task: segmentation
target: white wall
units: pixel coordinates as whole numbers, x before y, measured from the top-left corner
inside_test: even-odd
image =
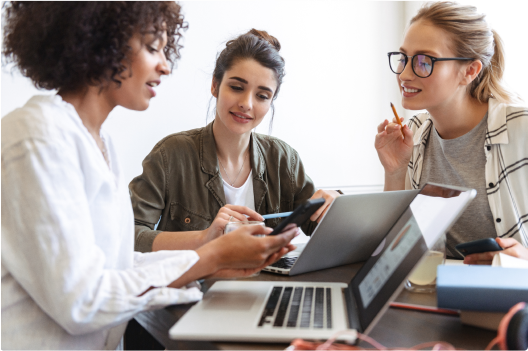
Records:
[[[182,57],[172,75],[163,80],[147,112],[135,112],[116,107],[106,124],[113,136],[127,180],[141,173],[141,162],[159,140],[170,133],[205,126],[207,108],[210,98],[210,85],[216,54],[224,48],[226,41],[253,28],[262,29],[277,37],[282,45],[281,53],[286,61],[286,75],[277,101],[272,134],[284,140],[298,150],[311,177],[319,187],[358,187],[371,188],[383,183],[383,171],[373,146],[376,127],[383,119],[393,117],[388,103],[392,101],[403,115],[394,74],[390,72],[386,53],[400,47],[406,17],[418,4],[398,2],[269,0],[265,1],[181,1],[189,28],[186,32]],[[11,75],[2,68],[1,111],[2,117],[15,108],[23,105],[27,99],[37,92],[28,81],[17,73]],[[517,45],[518,29],[497,28],[505,41],[509,56],[507,76],[514,88],[528,98],[526,85],[515,71],[527,57],[525,44]],[[506,11],[490,2],[486,9],[493,21],[502,26],[500,19],[505,23],[521,23],[522,11]],[[268,122],[266,119],[256,130],[261,133],[268,133]]]

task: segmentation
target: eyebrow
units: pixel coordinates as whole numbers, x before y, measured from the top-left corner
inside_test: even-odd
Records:
[[[248,81],[242,78],[238,77],[234,76],[236,77],[230,77],[230,79],[232,79],[236,80],[245,84],[248,84]],[[259,89],[271,92],[273,95],[273,90],[267,87],[263,86],[258,86]]]
[[[433,51],[427,50],[420,50],[415,53],[417,54],[422,54],[434,56],[440,56],[439,53]],[[400,52],[407,54],[407,52],[401,47],[399,48]]]

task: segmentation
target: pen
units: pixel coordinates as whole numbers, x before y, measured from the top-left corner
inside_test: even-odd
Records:
[[[390,104],[397,121],[401,128],[401,132],[403,137],[405,138],[405,136],[403,130],[403,126],[399,117],[394,106],[391,101],[391,103]]]
[[[286,212],[282,213],[279,213],[263,215],[261,216],[265,219],[279,218],[283,217],[287,217],[293,213],[294,212]]]
[[[459,316],[460,314],[458,311],[454,310],[445,309],[434,307],[412,304],[393,302],[391,304],[390,302],[390,307],[404,309],[414,310],[426,312],[430,312],[434,313],[452,315]]]

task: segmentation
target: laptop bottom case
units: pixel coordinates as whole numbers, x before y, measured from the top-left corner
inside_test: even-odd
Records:
[[[294,338],[315,339],[327,339],[336,332],[349,328],[343,291],[348,286],[343,283],[329,283],[270,281],[266,282],[243,281],[221,281],[215,283],[204,296],[203,300],[194,305],[168,332],[172,339],[193,340],[257,342],[291,342]]]

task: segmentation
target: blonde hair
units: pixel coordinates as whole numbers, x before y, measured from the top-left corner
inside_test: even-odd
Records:
[[[502,81],[505,65],[504,45],[498,33],[491,29],[485,19],[485,15],[477,13],[476,7],[447,1],[445,2],[434,2],[425,4],[411,20],[409,25],[421,20],[426,21],[450,34],[452,41],[452,49],[457,57],[469,57],[480,60],[483,66],[482,70],[468,87],[469,94],[480,102],[486,102],[492,97],[503,103],[519,102],[519,97],[505,88]]]

